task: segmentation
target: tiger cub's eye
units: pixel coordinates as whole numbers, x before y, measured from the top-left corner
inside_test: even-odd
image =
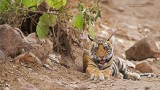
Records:
[[[98,44],[94,44],[94,49],[97,49],[98,48]]]
[[[110,54],[111,54],[111,50],[108,50],[107,53]]]

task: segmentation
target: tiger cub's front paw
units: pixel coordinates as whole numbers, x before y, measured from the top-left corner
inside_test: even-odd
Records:
[[[110,79],[112,76],[112,74],[110,70],[108,69],[104,70],[103,71],[102,69],[101,74],[102,72],[105,78]]]
[[[100,72],[98,73],[92,73],[90,77],[90,80],[104,80],[105,79],[103,74]]]

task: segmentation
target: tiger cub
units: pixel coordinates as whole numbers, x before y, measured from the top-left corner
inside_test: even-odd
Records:
[[[89,75],[90,75],[90,79],[95,80],[99,79],[100,80],[104,80],[105,78],[109,78],[113,76],[118,76],[120,71],[121,75],[122,74],[124,79],[129,79],[136,80],[140,79],[140,75],[137,73],[133,73],[128,71],[126,66],[122,61],[121,59],[115,58],[114,59],[114,55],[112,45],[110,39],[111,37],[107,40],[102,39],[98,40],[93,40],[89,35],[89,38],[92,42],[91,47],[89,53],[84,52],[83,57],[83,68],[85,72]]]

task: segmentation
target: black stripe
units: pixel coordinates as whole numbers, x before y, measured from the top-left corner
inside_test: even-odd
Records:
[[[120,70],[121,63],[120,65],[120,61],[117,57],[118,63],[118,67]]]
[[[112,64],[112,69],[113,73],[112,71],[112,76],[114,76],[118,74],[117,66],[114,61]]]
[[[122,63],[121,71],[123,71],[124,64]]]
[[[98,67],[96,65],[92,64],[88,64],[88,66],[91,65],[95,67]]]
[[[105,59],[105,63],[106,61],[107,63],[112,59],[113,55],[112,53],[112,56],[109,58]]]

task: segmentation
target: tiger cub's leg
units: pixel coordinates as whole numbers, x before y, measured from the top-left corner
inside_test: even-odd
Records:
[[[103,73],[103,74],[105,78],[109,78],[113,75],[112,74],[110,67],[108,68],[100,71]]]
[[[83,68],[85,72],[89,75],[91,80],[98,80],[98,79],[100,80],[104,80],[104,76],[97,67],[96,64],[91,60],[93,59],[90,59],[89,55],[85,53],[84,52],[83,59]]]
[[[123,74],[123,78],[126,79],[139,80],[140,79],[140,75],[139,74],[134,72],[130,72],[127,68],[126,64],[124,64],[122,60],[118,58],[117,57],[114,61],[114,62],[118,68],[119,72]],[[115,65],[112,66],[115,67]]]
[[[106,78],[110,79],[108,78],[112,77],[112,66],[113,60],[111,60],[107,63],[107,67],[104,69],[100,70],[103,74],[105,77]]]

